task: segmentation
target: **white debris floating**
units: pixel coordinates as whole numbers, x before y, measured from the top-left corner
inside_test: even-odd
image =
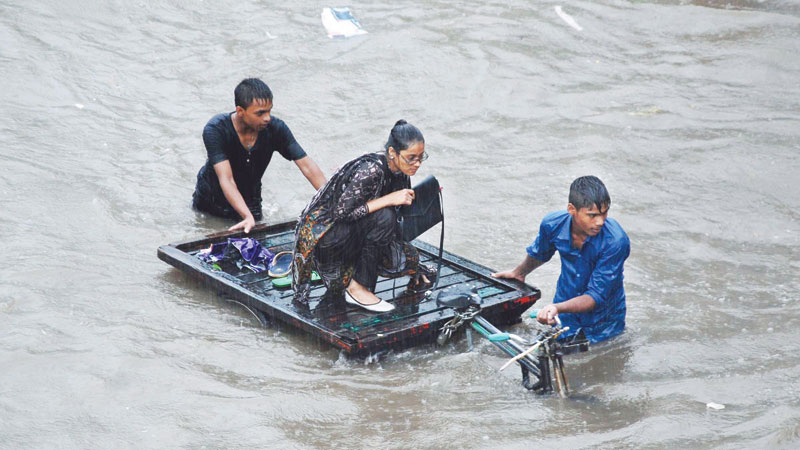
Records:
[[[367,33],[353,16],[348,7],[338,7],[336,8],[323,8],[321,15],[322,23],[328,34],[329,38],[342,37],[344,38]]]
[[[717,403],[711,402],[710,402],[705,405],[710,409],[721,410],[725,408],[725,405]]]
[[[564,12],[563,11],[560,5],[556,5],[554,8],[557,15],[565,22],[572,27],[578,31],[582,31],[583,28],[569,15]]]

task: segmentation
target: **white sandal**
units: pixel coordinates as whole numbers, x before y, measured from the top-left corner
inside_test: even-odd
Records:
[[[346,302],[354,305],[359,306],[370,311],[377,312],[388,312],[394,310],[395,306],[383,300],[373,304],[366,304],[360,303],[346,288],[345,291],[345,296]]]

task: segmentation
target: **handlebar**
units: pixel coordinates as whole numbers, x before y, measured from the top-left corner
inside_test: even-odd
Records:
[[[583,341],[576,344],[572,336],[569,342],[562,342],[558,339],[570,330],[568,326],[564,327],[558,315],[554,316],[555,325],[538,330],[535,341],[526,340],[512,333],[502,332],[480,315],[480,305],[472,302],[468,296],[452,295],[437,299],[437,305],[447,307],[453,310],[453,316],[440,330],[437,343],[442,346],[461,325],[467,324],[482,336],[511,357],[499,370],[503,370],[516,362],[522,368],[523,387],[540,392],[550,392],[554,391],[553,380],[555,378],[555,387],[562,396],[568,394],[568,387],[562,359],[565,350],[577,347],[580,352],[589,349],[587,341],[579,329],[577,336]],[[542,310],[536,309],[528,314],[535,319]],[[539,380],[532,384],[529,374],[532,374]]]
[[[535,309],[529,314],[530,318],[535,319],[536,319],[540,311],[540,309]],[[558,316],[559,315],[555,315],[554,318],[555,322],[558,327],[562,327],[562,325],[561,321]]]
[[[499,370],[503,370],[514,362],[525,357],[530,354],[541,346],[546,342],[550,341],[554,341],[563,333],[568,331],[569,327],[562,328],[561,324],[556,315],[555,319],[559,327],[543,336],[542,335],[531,347],[507,361]],[[531,313],[531,317],[537,317],[539,309]]]

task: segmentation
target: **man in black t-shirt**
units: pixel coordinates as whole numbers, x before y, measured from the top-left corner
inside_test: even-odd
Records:
[[[208,159],[198,173],[196,187],[193,197],[193,208],[217,216],[239,221],[230,231],[242,229],[248,233],[256,221],[262,219],[261,179],[275,151],[288,160],[293,161],[317,191],[327,180],[316,164],[296,141],[287,125],[281,120],[271,115],[273,95],[268,86],[260,79],[250,78],[242,81],[235,89],[235,112],[219,114],[209,120],[202,133]]]

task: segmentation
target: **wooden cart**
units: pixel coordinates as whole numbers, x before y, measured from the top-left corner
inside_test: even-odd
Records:
[[[255,273],[235,266],[216,267],[201,260],[197,253],[213,244],[225,242],[231,237],[252,237],[275,253],[293,249],[295,221],[273,224],[258,224],[247,236],[240,232],[223,232],[158,247],[158,258],[191,275],[221,294],[240,303],[264,320],[277,320],[297,328],[333,345],[351,356],[363,357],[387,351],[434,343],[441,326],[453,317],[453,311],[437,305],[433,295],[428,297],[423,293],[405,293],[408,278],[389,279],[379,278],[376,289],[377,296],[396,305],[395,310],[385,313],[374,313],[345,303],[344,299],[322,298],[326,288],[321,283],[314,286],[308,306],[292,303],[292,288],[276,288],[266,272]],[[520,322],[522,313],[542,296],[538,289],[517,281],[495,279],[490,276],[490,269],[448,252],[444,252],[438,291],[461,283],[476,288],[481,300],[482,316],[499,326]],[[438,249],[419,240],[412,242],[419,249],[422,262],[435,266],[438,260]]]

